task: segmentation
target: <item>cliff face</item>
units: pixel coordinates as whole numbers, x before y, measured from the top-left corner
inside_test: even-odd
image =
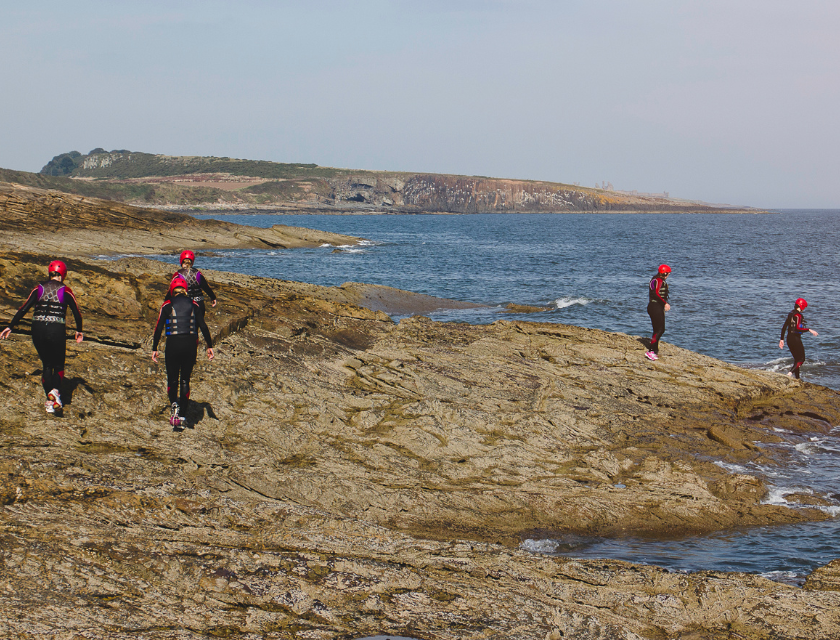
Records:
[[[87,341],[69,344],[64,416],[43,414],[38,359],[24,325],[0,348],[0,635],[6,637],[182,637],[353,638],[376,633],[450,639],[499,637],[534,638],[828,638],[840,633],[840,597],[827,577],[812,580],[810,592],[742,574],[678,574],[629,563],[538,557],[516,550],[521,535],[537,530],[589,534],[668,534],[823,518],[822,512],[761,505],[767,487],[760,478],[729,473],[711,461],[785,464],[778,450],[754,444],[779,440],[778,430],[823,434],[840,421],[838,393],[762,371],[748,371],[665,344],[658,363],[645,362],[638,338],[562,325],[501,321],[488,327],[435,323],[419,317],[397,323],[354,302],[411,305],[411,294],[361,285],[330,288],[207,271],[220,302],[207,316],[219,352],[212,364],[201,355],[193,376],[191,428],[176,432],[168,425],[163,366],[149,360],[151,327],[173,266],[136,258],[112,262],[69,259],[69,279],[85,315]],[[43,272],[44,255],[0,253],[0,317],[7,319]]]
[[[712,212],[717,210],[707,205],[682,202],[665,198],[629,196],[612,192],[541,182],[424,174],[407,176],[403,179],[367,179],[358,177],[345,180],[333,179],[328,181],[332,189],[332,197],[336,206],[342,201],[347,201],[420,212],[477,213],[499,213],[532,212],[558,213],[628,211],[664,211],[687,212],[701,211]]]

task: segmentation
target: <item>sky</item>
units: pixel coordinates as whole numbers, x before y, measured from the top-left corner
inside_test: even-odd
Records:
[[[84,154],[97,147],[177,155],[210,155],[360,169],[432,172],[556,181],[591,186],[609,181],[616,189],[669,193],[673,197],[770,208],[840,208],[840,2],[810,0],[309,0],[291,1],[139,0],[135,2],[40,0],[36,3],[2,2],[0,12],[0,167],[36,172],[54,156],[74,149]]]

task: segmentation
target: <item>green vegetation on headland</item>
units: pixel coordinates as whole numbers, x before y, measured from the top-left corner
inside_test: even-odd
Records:
[[[302,163],[281,163],[236,159],[224,157],[173,156],[97,148],[85,155],[75,151],[58,155],[45,165],[37,177],[19,172],[7,179],[0,173],[0,179],[82,195],[111,199],[135,205],[191,210],[237,210],[260,209],[300,213],[330,213],[353,212],[380,213],[524,213],[637,212],[758,212],[754,209],[722,206],[672,198],[665,194],[643,194],[540,181],[438,174],[341,169]]]
[[[56,156],[41,169],[41,174],[57,176],[127,179],[149,177],[161,177],[207,173],[223,173],[232,175],[276,179],[307,176],[330,177],[336,173],[335,169],[319,167],[315,164],[289,163],[243,160],[224,157],[202,157],[194,156],[176,157],[123,150],[106,151],[98,147],[85,156],[75,151]]]

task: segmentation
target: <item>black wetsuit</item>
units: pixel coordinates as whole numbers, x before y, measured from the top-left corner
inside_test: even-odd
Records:
[[[201,272],[193,267],[179,269],[175,275],[181,275],[187,283],[187,296],[198,304],[200,316],[203,318],[206,311],[204,300],[204,294],[208,295],[211,301],[215,301],[216,297],[208,282]],[[164,300],[171,300],[169,293]]]
[[[782,327],[780,340],[784,340],[787,333],[787,344],[794,360],[794,364],[790,371],[798,380],[800,377],[800,368],[805,360],[805,353],[804,346],[801,339],[801,334],[809,331],[805,323],[804,318],[801,312],[794,308],[788,315]]]
[[[170,403],[178,402],[182,416],[186,411],[190,394],[190,377],[197,358],[198,329],[200,329],[205,341],[207,348],[212,348],[212,340],[208,327],[199,311],[198,304],[182,293],[163,303],[154,332],[153,351],[157,351],[162,332],[165,326],[167,338],[165,357],[167,376],[167,391]]]
[[[649,300],[647,311],[651,319],[653,332],[650,342],[650,350],[658,355],[659,341],[665,331],[665,306],[668,301],[669,294],[667,280],[660,274],[658,274],[650,280],[649,289]]]
[[[66,356],[66,340],[65,325],[66,311],[69,306],[73,314],[77,332],[82,332],[82,319],[77,302],[70,288],[58,281],[50,279],[39,284],[31,293],[10,322],[7,328],[12,329],[20,321],[30,308],[34,307],[32,323],[32,340],[42,362],[42,385],[47,396],[54,388],[60,392],[63,378]]]

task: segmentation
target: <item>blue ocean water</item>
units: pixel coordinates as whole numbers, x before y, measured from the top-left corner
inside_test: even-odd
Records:
[[[797,211],[767,215],[681,214],[549,214],[376,216],[366,215],[222,215],[204,216],[260,227],[282,224],[307,227],[364,237],[371,243],[333,253],[333,247],[266,251],[218,251],[214,257],[200,257],[197,266],[334,286],[350,281],[380,284],[437,296],[487,304],[490,308],[432,313],[434,319],[485,323],[509,316],[500,312],[505,303],[551,306],[551,311],[516,317],[537,321],[559,322],[644,336],[651,334],[646,310],[648,281],[660,263],[669,263],[672,310],[668,313],[664,341],[742,365],[786,370],[792,361],[789,352],[778,348],[780,328],[795,299],[803,296],[809,303],[805,319],[820,335],[803,337],[808,359],[802,373],[807,380],[840,389],[840,261],[836,252],[840,233],[840,211]]]
[[[220,251],[199,258],[196,266],[333,286],[350,281],[380,284],[437,296],[486,304],[484,309],[433,312],[433,319],[486,323],[505,317],[576,325],[647,336],[651,327],[646,311],[648,282],[660,263],[669,263],[672,310],[668,313],[665,341],[743,366],[785,371],[792,363],[789,352],[778,348],[780,328],[796,297],[807,298],[806,320],[820,335],[803,337],[808,359],[801,374],[805,380],[840,389],[840,210],[789,210],[763,215],[696,214],[546,214],[373,216],[283,215],[249,214],[204,216],[258,227],[287,224],[364,237],[370,241],[358,247],[252,251]],[[748,530],[676,541],[630,540],[569,540],[525,541],[522,547],[537,552],[620,558],[683,570],[710,569],[753,571],[795,582],[816,566],[840,555],[840,521],[833,519],[824,523]],[[779,501],[804,480],[817,490],[840,494],[840,442],[834,434],[810,442],[790,435],[788,445],[797,454],[797,465],[775,479],[772,470],[746,469],[771,476],[775,488],[769,499]],[[510,316],[501,311],[507,302],[550,307],[542,313]],[[176,256],[159,256],[175,262]]]

